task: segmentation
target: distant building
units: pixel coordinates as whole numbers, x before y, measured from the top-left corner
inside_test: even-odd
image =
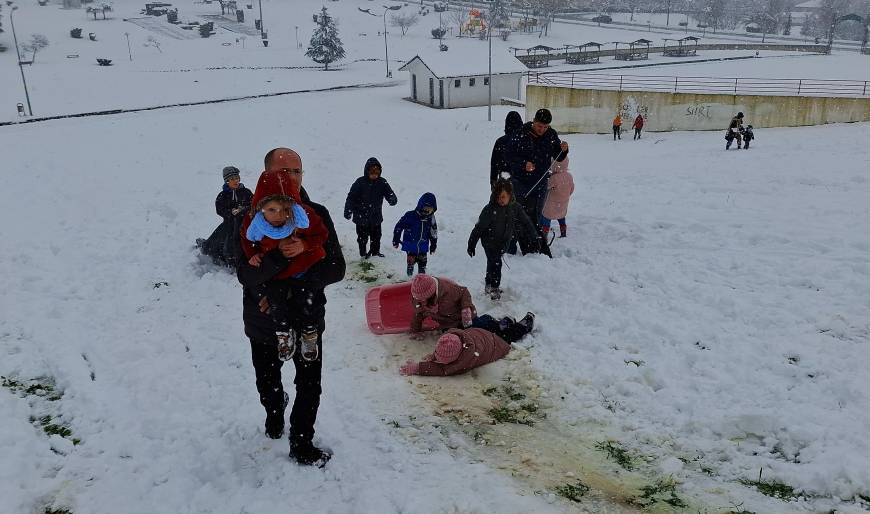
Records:
[[[796,5],[791,9],[791,13],[793,24],[798,25],[802,25],[806,22],[807,18],[819,12],[822,8],[822,0],[809,0]]]
[[[398,70],[409,72],[411,100],[434,108],[455,108],[487,105],[489,100],[488,65],[487,45],[479,41],[465,41],[451,40],[451,44],[457,47],[444,52],[434,49],[430,52],[419,53]],[[529,70],[519,61],[504,49],[493,48],[492,57],[492,102],[497,105],[502,97],[517,99],[521,98],[523,74]]]

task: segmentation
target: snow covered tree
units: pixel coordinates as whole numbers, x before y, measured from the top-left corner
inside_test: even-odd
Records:
[[[236,0],[217,0],[221,8],[221,14],[224,15],[228,13],[233,14],[237,11],[237,4]]]
[[[0,33],[3,33],[2,22],[2,11],[3,5],[4,4],[0,3]],[[6,51],[6,47],[2,44],[4,43],[0,42],[0,52]]]
[[[789,13],[783,31],[783,35],[790,35],[791,31],[792,23],[792,17],[791,13]]]
[[[404,36],[410,28],[418,23],[419,17],[414,13],[408,13],[406,14],[395,14],[390,16],[390,25],[394,27],[400,27],[402,36]]]
[[[305,55],[320,64],[324,64],[324,70],[327,70],[330,63],[343,59],[345,56],[345,51],[339,37],[335,20],[328,15],[326,7],[322,7],[320,15],[315,15],[318,27],[315,30],[310,40],[309,47]]]
[[[111,4],[103,3],[99,5],[95,5],[87,7],[86,11],[94,15],[94,20],[97,20],[97,14],[102,12],[102,19],[106,20],[107,18],[106,13],[113,10]]]
[[[489,12],[487,12],[487,21],[491,23],[492,28],[501,28],[510,26],[510,15],[509,0],[494,0],[491,4]]]
[[[461,35],[462,33],[462,27],[467,21],[469,17],[470,9],[466,7],[459,5],[450,7],[448,18],[451,22],[456,24],[458,28],[458,34]]]
[[[35,57],[38,51],[48,46],[49,42],[46,36],[39,34],[32,34],[30,40],[25,43],[21,44],[21,49],[27,52],[32,52],[32,57],[31,61],[35,63]]]

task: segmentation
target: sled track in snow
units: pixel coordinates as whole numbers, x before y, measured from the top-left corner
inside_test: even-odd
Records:
[[[371,88],[384,87],[393,87],[399,84],[398,80],[388,82],[346,85],[315,89],[310,89],[248,95],[236,97],[190,102],[185,102],[128,109],[118,109],[42,117],[29,119],[21,121],[10,121],[0,122],[0,127],[33,123],[64,119],[113,115],[182,107],[196,106],[249,100],[297,94]]]

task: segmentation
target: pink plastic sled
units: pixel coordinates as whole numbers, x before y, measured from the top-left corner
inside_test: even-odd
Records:
[[[365,307],[368,327],[376,335],[406,333],[410,331],[411,322],[414,316],[414,309],[411,303],[410,282],[383,285],[371,288],[366,294]],[[427,317],[423,323],[423,330],[433,330],[438,327],[437,323]]]

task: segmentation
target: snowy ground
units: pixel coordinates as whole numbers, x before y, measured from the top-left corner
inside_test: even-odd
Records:
[[[855,495],[869,495],[867,366],[870,240],[860,224],[867,219],[868,124],[761,131],[752,151],[725,153],[718,133],[648,134],[641,142],[611,142],[607,136],[568,136],[578,188],[568,220],[571,237],[554,243],[555,258],[509,258],[505,301],[496,307],[480,296],[484,262],[464,255],[466,237],[486,196],[487,158],[501,123],[486,123],[483,109],[436,111],[401,101],[399,87],[324,93],[94,119],[71,120],[0,129],[5,181],[18,193],[7,196],[8,212],[28,213],[3,225],[2,375],[19,381],[50,376],[63,398],[53,402],[2,388],[0,512],[29,512],[44,505],[67,506],[74,512],[269,512],[284,505],[301,512],[556,512],[589,508],[555,499],[552,490],[579,477],[620,501],[610,512],[630,511],[624,500],[636,496],[641,485],[673,477],[680,498],[704,512],[721,512],[739,504],[755,512],[860,512]],[[378,155],[401,203],[385,213],[394,220],[427,189],[438,194],[442,242],[430,268],[472,287],[480,310],[517,315],[536,310],[540,328],[516,356],[442,388],[435,379],[404,379],[395,372],[400,361],[421,356],[430,348],[398,337],[374,337],[365,330],[362,301],[367,286],[350,251],[349,279],[329,289],[323,405],[318,423],[318,439],[337,453],[325,472],[297,468],[286,461],[286,443],[265,440],[240,315],[240,290],[233,276],[199,263],[190,243],[216,224],[211,205],[223,164],[234,163],[253,186],[263,152],[282,143],[295,147],[305,159],[307,188],[333,211],[345,248],[354,248],[352,225],[339,219],[345,193],[368,155]],[[548,419],[537,427],[492,425],[471,407],[488,400],[479,392],[506,375],[540,401]],[[769,498],[735,481],[758,478],[758,470],[807,494],[791,503]],[[637,471],[626,474],[591,447],[609,437],[633,454]],[[42,434],[39,418],[47,414],[73,432],[65,438]],[[404,268],[402,254],[391,252],[377,271],[380,281]],[[841,147],[836,167],[827,162],[833,145]]]
[[[724,151],[720,133],[645,134],[644,140],[612,142],[608,136],[567,136],[577,188],[568,218],[570,237],[553,244],[555,258],[508,258],[501,306],[481,297],[484,260],[464,255],[467,234],[487,197],[488,158],[506,110],[497,106],[490,124],[483,109],[437,111],[403,101],[408,89],[398,75],[395,87],[317,93],[125,115],[0,127],[8,220],[0,231],[4,286],[0,309],[0,513],[42,513],[46,506],[82,513],[133,512],[489,512],[637,512],[643,486],[672,483],[687,512],[865,512],[870,509],[867,373],[870,332],[870,237],[866,232],[870,124],[761,131],[751,151]],[[241,317],[239,285],[231,275],[199,261],[191,245],[214,228],[213,202],[222,165],[236,164],[252,188],[267,149],[291,145],[304,157],[306,189],[331,210],[349,259],[348,280],[330,288],[319,440],[337,453],[325,472],[299,468],[287,462],[286,443],[265,439]],[[274,68],[311,65],[295,47],[294,18],[307,41],[316,1],[265,2],[276,18],[268,50],[224,32],[208,40],[165,40],[162,53],[140,46],[149,32],[119,19],[138,11],[140,2],[116,2],[116,20],[88,22],[82,12],[25,4],[15,18],[19,35],[41,31],[57,42],[26,69],[39,115],[384,81],[383,62],[352,62],[383,55],[378,20],[355,12],[364,2],[333,2],[348,48],[348,62],[340,72]],[[427,190],[439,195],[441,240],[430,269],[472,287],[479,310],[506,315],[537,311],[540,328],[508,358],[463,377],[445,380],[399,377],[398,363],[427,354],[433,343],[373,336],[366,330],[361,301],[368,286],[400,278],[404,257],[393,251],[370,272],[354,261],[354,226],[340,218],[345,193],[371,154],[380,159],[401,204],[386,210],[386,229]],[[864,79],[861,55],[750,60],[656,68],[654,74],[769,76]],[[391,36],[391,58],[408,59],[427,39],[432,13],[404,38]],[[12,119],[20,90],[17,73],[1,73],[0,119]],[[737,481],[758,479],[778,480],[802,493],[791,501],[771,498]],[[533,426],[492,422],[491,408],[534,405]],[[593,488],[579,505],[557,497],[556,489],[580,479]],[[607,441],[627,451],[634,471],[619,468],[596,446]],[[97,42],[69,40],[71,20],[100,37]],[[107,69],[90,64],[109,50],[117,65]],[[179,4],[181,12],[214,12],[215,6]],[[14,71],[14,52],[0,53],[0,68]],[[130,31],[135,61],[127,61],[124,31]],[[650,510],[669,513],[672,507],[659,500]],[[252,70],[207,70],[213,66],[259,68]]]

